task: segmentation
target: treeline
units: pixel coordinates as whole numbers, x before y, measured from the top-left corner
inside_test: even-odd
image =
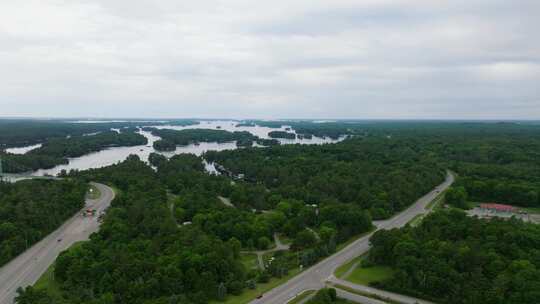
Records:
[[[128,146],[145,145],[148,141],[143,135],[133,132],[124,131],[120,133],[112,131],[106,131],[94,135],[84,136],[73,136],[65,138],[54,138],[47,141],[39,148],[32,150],[25,154],[20,155],[10,154],[9,153],[1,154],[4,173],[17,173],[51,168],[57,165],[68,163],[68,158],[79,157],[86,154],[99,151],[108,147],[119,146]]]
[[[106,121],[93,123],[78,123],[59,120],[16,119],[0,119],[0,151],[6,148],[15,147],[26,146],[45,142],[52,138],[65,138],[69,136],[75,137],[98,132],[106,132],[111,130],[112,128],[117,129],[134,128],[139,126],[152,125],[175,125],[184,126],[198,124],[198,121],[190,120],[183,120],[157,121],[148,120],[143,122],[139,121],[111,122]]]
[[[540,207],[540,126],[523,124],[507,123],[425,123],[394,126],[394,129],[382,126],[378,129],[369,130],[370,134],[385,134],[391,136],[390,140],[407,139],[416,144],[418,148],[424,149],[436,155],[444,165],[458,173],[458,177],[456,185],[464,187],[470,201],[479,202],[494,202],[529,207]]]
[[[84,206],[84,200],[87,184],[72,180],[25,180],[14,183],[0,182],[0,267],[12,259],[53,231]]]
[[[215,162],[231,171],[234,175],[245,174],[245,180],[259,182],[274,193],[275,197],[265,198],[238,187],[232,194],[233,200],[257,209],[274,209],[281,198],[295,199],[311,204],[320,204],[328,202],[352,204],[369,211],[375,219],[386,218],[397,212],[404,209],[444,180],[444,168],[429,151],[423,151],[407,140],[393,141],[375,137],[366,139],[358,138],[349,139],[337,144],[309,146],[301,145],[286,145],[260,149],[248,149],[233,151],[207,152],[204,157],[211,162]]]
[[[191,144],[197,144],[203,142],[215,142],[222,143],[236,141],[237,146],[252,146],[254,142],[264,145],[275,145],[280,143],[274,140],[264,140],[246,131],[239,131],[231,132],[223,130],[203,129],[194,129],[176,130],[168,129],[146,128],[144,130],[151,131],[153,135],[161,137],[161,139],[153,143],[155,149],[159,151],[174,151],[177,146],[183,146]]]
[[[455,210],[436,212],[425,218],[419,226],[376,232],[370,241],[373,246],[369,254],[369,263],[391,266],[396,270],[393,278],[375,285],[398,292],[431,299],[439,303],[529,304],[538,303],[540,284],[540,226],[513,219],[509,220],[496,219],[484,220],[466,216],[464,212]]]

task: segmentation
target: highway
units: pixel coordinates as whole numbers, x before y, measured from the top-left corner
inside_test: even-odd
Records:
[[[268,292],[260,299],[253,300],[250,304],[282,304],[286,303],[302,292],[308,290],[317,290],[324,287],[326,282],[335,279],[333,275],[336,268],[356,257],[368,251],[370,247],[369,239],[373,233],[358,239],[343,249],[301,273],[284,284],[277,287]],[[374,222],[376,226],[376,230],[398,228],[403,226],[415,217],[416,215],[428,212],[427,205],[438,196],[438,194],[448,188],[454,181],[454,177],[449,171],[445,181],[430,192],[419,199],[410,207],[392,218],[387,220]]]
[[[12,304],[16,295],[17,287],[33,285],[55,260],[60,253],[68,248],[74,243],[80,241],[87,240],[92,233],[98,231],[100,225],[97,218],[100,212],[105,210],[109,206],[115,195],[112,189],[104,185],[96,183],[91,183],[100,191],[101,195],[97,200],[87,199],[86,201],[85,208],[97,209],[97,215],[93,217],[83,217],[79,212],[63,224],[63,225],[4,266],[0,270],[0,304]]]

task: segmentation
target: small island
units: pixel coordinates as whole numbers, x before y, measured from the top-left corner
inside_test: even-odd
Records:
[[[268,133],[268,135],[270,138],[274,138],[291,139],[296,139],[296,134],[287,132],[285,131],[272,131]]]
[[[225,130],[205,129],[191,129],[179,130],[167,129],[145,128],[146,131],[150,131],[154,135],[162,138],[153,143],[153,148],[159,151],[174,151],[177,146],[184,146],[192,144],[197,145],[202,142],[215,142],[219,143],[232,142],[236,142],[237,147],[252,147],[254,142],[256,142],[261,145],[268,146],[279,144],[278,140],[266,139],[262,139],[246,131],[242,131],[230,132]]]

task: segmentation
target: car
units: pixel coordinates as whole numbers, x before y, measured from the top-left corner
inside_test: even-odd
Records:
[[[257,299],[261,299],[263,296],[263,294],[261,294],[256,297]]]
[[[62,240],[60,237],[57,241],[57,242],[61,242]]]

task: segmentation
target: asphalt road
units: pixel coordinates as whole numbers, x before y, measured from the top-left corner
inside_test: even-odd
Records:
[[[264,294],[262,298],[254,300],[249,303],[256,304],[282,304],[286,303],[302,292],[308,290],[317,290],[324,287],[326,281],[330,281],[334,278],[333,274],[336,268],[356,257],[368,251],[370,247],[369,243],[369,239],[373,233],[372,233],[355,241],[340,251],[318,263],[285,283]],[[416,215],[428,212],[426,208],[428,204],[438,196],[438,194],[447,188],[453,183],[454,179],[453,175],[448,173],[445,181],[429,193],[420,198],[414,204],[404,211],[390,219],[382,221],[378,221],[374,223],[378,229],[389,229],[401,227],[414,218]]]
[[[383,290],[377,289],[367,286],[355,284],[348,281],[342,280],[335,278],[331,278],[330,281],[331,283],[343,285],[358,291],[363,292],[366,294],[375,294],[381,297],[381,298],[393,300],[393,301],[406,304],[435,304],[429,301],[395,293]],[[357,302],[366,304],[371,303],[366,301],[355,301]],[[349,300],[353,300],[352,298],[348,298]]]
[[[114,197],[114,193],[112,189],[102,184],[91,183],[101,191],[101,196],[95,200],[86,199],[85,208],[97,209],[97,214],[95,217],[83,217],[80,211],[55,231],[1,268],[0,269],[0,304],[12,304],[16,295],[17,287],[33,285],[55,260],[59,253],[67,249],[74,243],[80,241],[87,240],[92,233],[98,231],[99,225],[97,218],[100,212],[106,209],[110,204]]]

